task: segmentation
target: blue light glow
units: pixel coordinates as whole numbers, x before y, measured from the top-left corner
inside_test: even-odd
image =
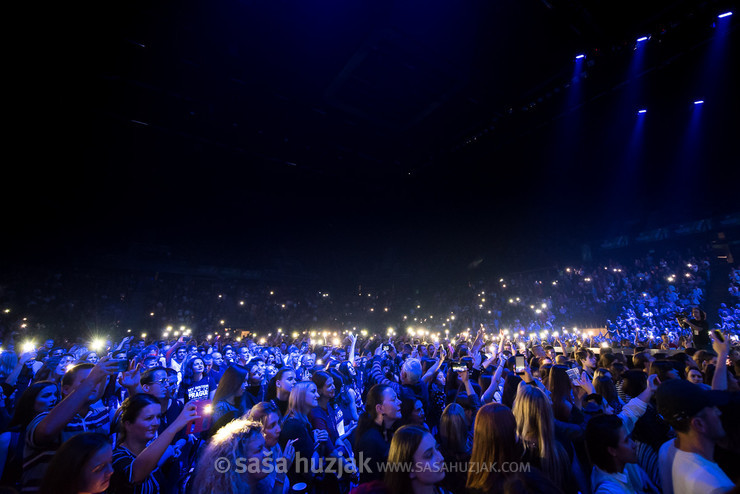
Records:
[[[585,55],[584,54],[580,54],[575,57],[576,60],[583,59],[585,58]]]
[[[717,18],[723,18],[731,16],[734,13],[730,12],[726,12],[717,16],[719,17]]]
[[[643,114],[647,113],[647,110],[646,109],[645,109],[638,110],[637,114]]]
[[[648,39],[648,37],[646,36],[644,36],[639,38],[635,41],[640,42],[647,41]]]
[[[694,105],[699,105],[704,103],[704,100],[698,100],[693,102]]]

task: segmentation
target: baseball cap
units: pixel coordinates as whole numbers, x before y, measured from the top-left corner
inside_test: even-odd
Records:
[[[690,419],[707,407],[720,406],[728,403],[728,393],[723,391],[708,390],[683,379],[670,379],[660,384],[656,392],[656,400],[658,413],[672,426],[682,428],[686,420]]]

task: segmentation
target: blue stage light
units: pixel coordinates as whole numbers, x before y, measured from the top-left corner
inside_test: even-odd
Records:
[[[585,55],[584,54],[580,54],[575,57],[576,60],[583,59],[585,58]]]
[[[644,114],[648,111],[645,109],[641,109],[636,113],[640,114]]]
[[[647,41],[649,38],[646,36],[644,36],[639,38],[635,41],[640,42]]]
[[[718,18],[723,18],[731,16],[734,13],[730,12],[726,12],[719,15],[718,14]]]
[[[704,100],[698,100],[693,102],[694,105],[699,105],[704,103]]]

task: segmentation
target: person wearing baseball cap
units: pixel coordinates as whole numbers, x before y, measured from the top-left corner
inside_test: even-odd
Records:
[[[671,468],[671,475],[674,494],[707,494],[724,493],[733,488],[734,484],[714,460],[715,444],[726,435],[720,419],[721,413],[717,407],[729,403],[729,392],[707,390],[683,379],[672,379],[661,384],[656,393],[657,410],[674,429],[678,435],[677,448]]]

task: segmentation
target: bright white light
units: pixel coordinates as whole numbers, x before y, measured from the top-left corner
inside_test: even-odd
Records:
[[[576,60],[583,59],[585,58],[585,55],[584,54],[580,54],[575,57]]]
[[[647,41],[648,39],[648,37],[646,36],[644,36],[639,38],[635,41],[640,42]]]
[[[723,18],[731,16],[734,13],[730,12],[728,12],[718,15],[718,18]]]
[[[636,113],[640,114],[644,114],[648,111],[645,109],[641,109]]]
[[[693,102],[694,105],[699,105],[704,103],[704,100],[698,100]]]

